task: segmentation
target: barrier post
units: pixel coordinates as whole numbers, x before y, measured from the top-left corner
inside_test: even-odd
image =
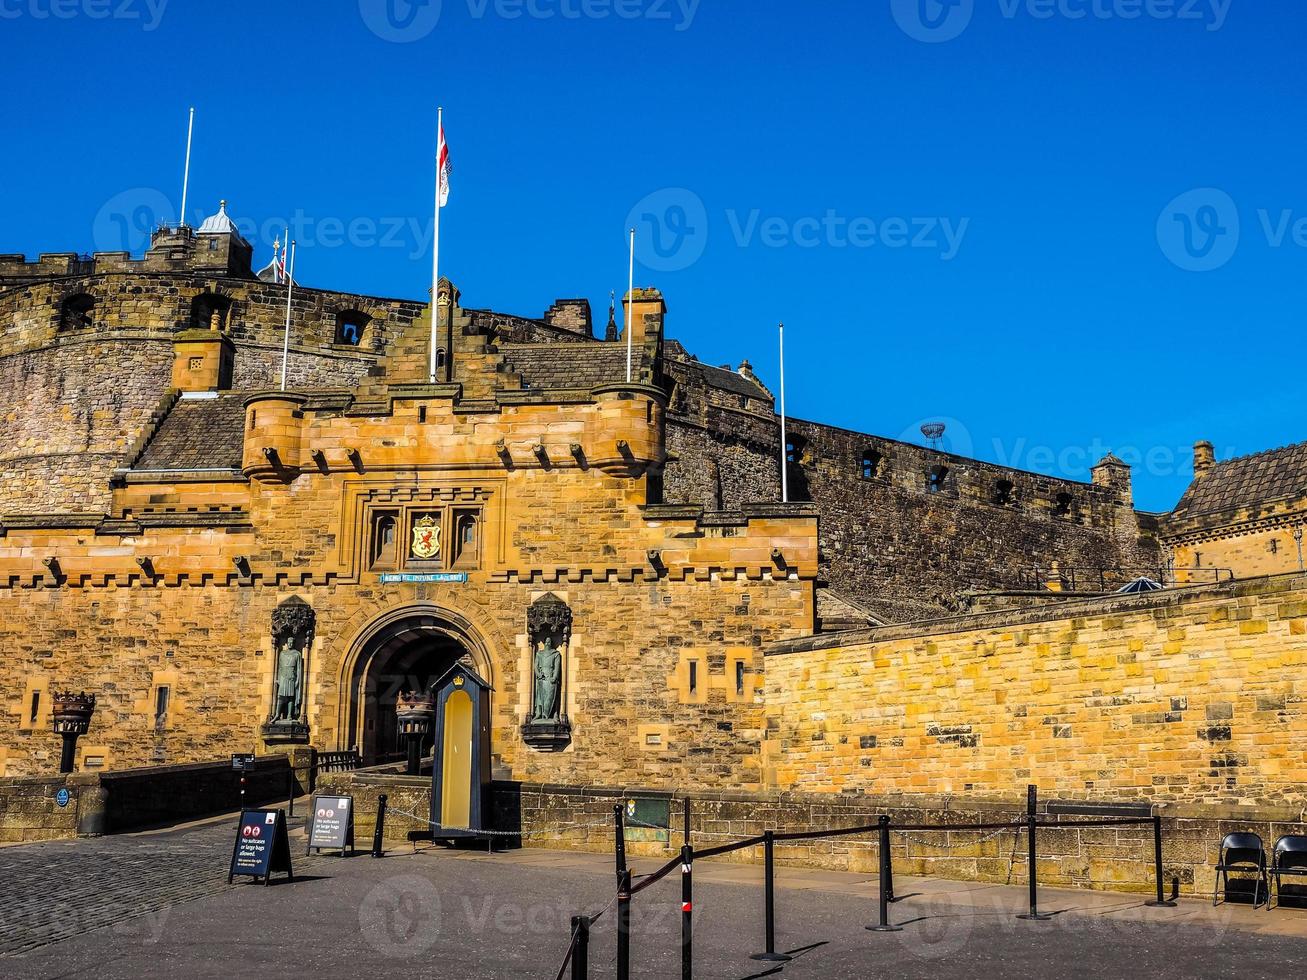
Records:
[[[692,874],[693,850],[688,843],[688,822],[687,825],[687,842],[681,850],[682,894],[681,915],[681,970],[682,980],[692,980],[692,921],[693,899]]]
[[[768,829],[764,834],[764,880],[765,916],[765,952],[751,956],[753,960],[772,962],[787,962],[792,960],[791,956],[776,952],[775,945],[775,907],[774,884],[774,831]]]
[[[691,803],[688,796],[683,801],[683,844],[687,846],[691,845]]]
[[[571,962],[571,980],[587,980],[588,974],[588,953],[590,920],[588,916],[572,916],[572,926],[575,937]]]
[[[901,927],[893,926],[888,922],[889,905],[892,900],[892,865],[890,851],[890,819],[887,814],[879,817],[878,855],[879,859],[879,924],[866,926],[867,931],[884,932],[892,932],[903,931]]]
[[[1028,871],[1029,909],[1028,913],[1019,915],[1018,919],[1030,921],[1049,921],[1052,917],[1038,912],[1037,874],[1037,786],[1028,786],[1028,811],[1027,822],[1028,844]]]
[[[631,898],[631,874],[629,870],[623,870],[620,875],[617,901],[617,980],[630,980],[630,920]]]
[[[384,822],[388,798],[387,794],[380,794],[378,798],[378,807],[371,858],[383,858]]]
[[[623,874],[627,869],[625,846],[623,812],[622,804],[614,805],[615,833],[615,856],[616,872],[619,884]]]
[[[1177,907],[1177,902],[1166,899],[1165,893],[1163,859],[1162,824],[1161,815],[1153,815],[1154,847],[1156,886],[1156,899],[1145,903],[1149,907],[1160,907],[1173,908]]]

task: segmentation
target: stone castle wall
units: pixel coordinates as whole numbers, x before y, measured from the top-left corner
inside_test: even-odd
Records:
[[[1053,610],[1007,612],[778,644],[767,652],[766,676],[769,719],[768,766],[776,788],[801,791],[890,793],[1011,794],[1013,788],[1036,782],[1046,793],[1068,799],[1303,808],[1307,797],[1301,775],[1307,765],[1307,716],[1299,680],[1307,660],[1307,577],[1283,576],[1221,586],[1065,604]]]
[[[937,452],[925,448],[794,419],[789,426],[797,457],[790,467],[790,499],[814,501],[821,513],[822,574],[834,588],[857,598],[888,621],[928,618],[966,609],[966,590],[1032,587],[1042,573],[1060,568],[1085,570],[1123,568],[1156,574],[1160,561],[1152,535],[1130,505],[1129,491],[1042,476]],[[943,473],[937,492],[931,492],[930,475],[938,467]]]

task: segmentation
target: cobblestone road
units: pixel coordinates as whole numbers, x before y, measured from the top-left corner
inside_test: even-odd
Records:
[[[109,926],[117,935],[156,938],[171,907],[229,889],[227,875],[236,817],[168,832],[37,844],[0,848],[0,957],[23,952]],[[292,839],[292,854],[295,873],[308,873],[321,858],[305,858]],[[290,828],[302,827],[303,820],[294,819]]]

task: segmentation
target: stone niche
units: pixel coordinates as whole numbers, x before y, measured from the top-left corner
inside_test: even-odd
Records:
[[[273,666],[268,719],[260,729],[266,745],[308,744],[309,728],[306,719],[306,697],[309,656],[315,634],[316,618],[311,605],[297,597],[293,597],[281,603],[273,612],[271,627],[273,646]]]
[[[521,729],[524,742],[538,751],[559,752],[571,743],[571,726],[566,713],[568,660],[573,618],[571,609],[562,599],[551,593],[538,599],[529,607],[527,615],[528,634],[531,654],[527,681],[530,697],[527,714]]]

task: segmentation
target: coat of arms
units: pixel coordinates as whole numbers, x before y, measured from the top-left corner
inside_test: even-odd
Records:
[[[439,557],[441,538],[441,526],[430,516],[425,516],[416,522],[413,527],[412,556],[418,559],[427,560]]]

